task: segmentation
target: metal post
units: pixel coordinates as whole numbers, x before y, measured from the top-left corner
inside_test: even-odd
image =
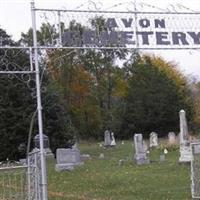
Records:
[[[138,21],[137,10],[137,4],[136,0],[134,0],[134,11],[135,25],[135,32],[138,32],[138,24],[137,26]],[[137,33],[136,35],[136,49],[140,48],[139,47],[139,39]]]
[[[31,189],[30,184],[31,186],[30,182],[31,184],[31,179],[30,175],[31,177],[30,168],[30,158],[28,154],[27,157],[27,161],[28,167],[27,165],[28,169],[27,167],[28,181],[27,179],[28,183],[28,200],[31,200],[31,194],[32,196],[31,192]]]
[[[33,71],[33,59],[32,55],[33,51],[32,53],[32,47],[29,47],[30,59],[30,71]]]
[[[38,58],[37,40],[36,27],[36,22],[35,9],[34,0],[32,0],[31,3],[32,24],[33,32],[33,37],[34,55],[35,67],[36,81],[36,85],[37,101],[38,121],[39,131],[40,147],[40,151],[41,169],[41,192],[42,200],[46,200],[48,199],[47,192],[47,183],[46,166],[46,162],[44,152],[43,135],[43,131],[42,112],[41,100],[40,81],[40,76]]]
[[[35,199],[37,200],[41,200],[41,192],[39,186],[40,188],[40,177],[38,176],[40,173],[39,167],[38,165],[38,161],[37,156],[38,158],[38,152],[34,152],[34,171],[35,175],[34,178],[35,184],[34,182],[35,192]]]

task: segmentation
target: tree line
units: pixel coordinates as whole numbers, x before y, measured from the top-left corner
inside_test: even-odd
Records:
[[[148,137],[149,133],[153,131],[157,132],[160,138],[166,136],[169,131],[179,132],[179,110],[183,109],[186,111],[191,131],[197,132],[199,127],[199,109],[196,109],[199,104],[199,82],[189,79],[182,74],[174,63],[165,61],[163,58],[152,55],[143,54],[135,50],[109,49],[89,49],[85,50],[57,49],[44,51],[40,53],[40,65],[42,85],[42,97],[44,128],[44,133],[49,136],[51,149],[55,152],[56,148],[71,146],[76,139],[89,139],[102,140],[104,131],[107,129],[113,131],[118,139],[131,139],[134,133],[143,133],[145,137]],[[6,75],[2,75],[0,87],[0,112],[1,116],[0,125],[0,135],[2,139],[0,141],[0,159],[17,159],[24,154],[27,144],[30,124],[33,114],[36,110],[36,101],[34,96],[30,87],[27,87],[27,82],[34,79],[34,77],[28,77],[27,81],[21,81],[21,77],[17,75],[11,78]],[[56,35],[56,30],[51,24],[43,24],[37,32],[38,40],[39,44],[51,43],[52,35]],[[14,42],[4,29],[0,29],[0,34],[11,43],[16,46],[20,44],[32,46],[32,28],[26,33],[22,33],[20,41]],[[30,57],[26,51],[16,57],[14,50],[10,53],[6,53],[9,64],[16,63],[20,66]],[[73,21],[67,29],[72,30],[81,30],[85,28]],[[95,26],[99,25],[104,30],[102,20],[94,19],[91,23]],[[38,133],[37,126],[37,120],[35,120],[33,129],[32,138]],[[5,60],[5,52],[2,48],[0,51],[0,58]],[[7,66],[6,62],[1,62],[1,66]],[[45,40],[41,37],[45,34],[47,36]],[[61,28],[65,29],[64,24]]]

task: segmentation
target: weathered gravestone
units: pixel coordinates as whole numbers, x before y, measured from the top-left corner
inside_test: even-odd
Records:
[[[105,157],[103,153],[100,153],[99,158],[100,159],[104,159]]]
[[[149,158],[148,160],[147,155],[143,145],[143,138],[142,134],[135,134],[134,137],[134,144],[135,150],[134,161],[137,162],[135,163],[139,165],[144,164],[148,164],[149,162]]]
[[[179,162],[182,163],[191,162],[192,154],[191,155],[190,143],[188,137],[189,139],[188,134],[188,129],[187,124],[185,111],[183,110],[182,109],[179,113],[180,121],[180,153]]]
[[[77,149],[72,149],[58,148],[56,151],[56,159],[57,163],[55,167],[56,171],[71,170],[75,169],[73,168],[75,167],[84,164],[81,161],[80,151]]]
[[[92,157],[88,154],[82,154],[81,157],[81,161],[90,160],[91,158]]]
[[[165,154],[161,154],[163,155],[160,155],[160,162],[164,162],[165,160]]]
[[[111,146],[111,134],[109,130],[106,130],[104,133],[104,146],[107,147]]]
[[[52,152],[50,148],[49,141],[49,139],[47,135],[43,134],[43,138],[44,150],[46,158],[54,158],[54,154]],[[35,148],[40,149],[40,138],[38,133],[34,138],[34,146]]]
[[[150,148],[153,147],[157,147],[158,145],[158,134],[154,132],[153,131],[150,135]]]
[[[176,144],[176,136],[174,132],[169,132],[168,135],[168,143],[169,145],[173,145]]]

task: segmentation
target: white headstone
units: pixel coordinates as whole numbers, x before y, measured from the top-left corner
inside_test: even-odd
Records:
[[[111,134],[111,146],[116,146],[116,143],[113,131]]]
[[[143,138],[142,134],[135,134],[134,136],[134,140],[135,152],[134,159],[136,163],[137,164],[139,165],[144,164],[148,164],[149,162],[149,158],[148,160],[147,155],[143,145]]]
[[[176,144],[176,136],[174,132],[169,132],[168,135],[168,143],[171,145]]]
[[[153,131],[150,135],[150,148],[153,147],[157,147],[158,145],[158,134],[154,132]]]
[[[180,144],[183,144],[188,143],[188,129],[186,117],[186,114],[184,110],[182,110],[179,112],[180,122]]]
[[[83,163],[81,161],[80,151],[77,149],[69,149],[61,148],[56,150],[56,159],[57,163],[55,168],[57,172],[58,171],[69,170],[73,170],[75,166],[82,165]]]
[[[188,134],[188,129],[187,125],[186,114],[184,110],[182,110],[179,112],[180,122],[180,154],[179,161],[180,163],[191,162],[192,156],[192,152],[191,152]]]
[[[125,161],[124,159],[120,159],[118,162],[119,167],[120,166],[124,165]]]
[[[104,159],[105,157],[103,153],[100,153],[99,158],[100,159]]]

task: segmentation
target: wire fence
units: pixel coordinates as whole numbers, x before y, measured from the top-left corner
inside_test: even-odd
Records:
[[[34,152],[30,153],[27,160],[28,162],[24,164],[22,164],[18,162],[12,162],[8,161],[0,163],[0,200],[41,200],[40,191],[40,178],[39,161],[38,157],[39,155],[39,151],[32,151]]]
[[[191,189],[192,197],[195,199],[200,199],[200,169],[199,171],[200,167],[200,142],[195,142],[197,143],[191,143],[192,154],[191,171],[191,178],[192,182]]]
[[[0,169],[0,199],[3,200],[17,200],[22,199],[20,200],[27,199],[26,186],[27,188],[26,182],[26,178],[27,166],[14,165],[14,163],[5,163],[7,164],[3,164]]]

